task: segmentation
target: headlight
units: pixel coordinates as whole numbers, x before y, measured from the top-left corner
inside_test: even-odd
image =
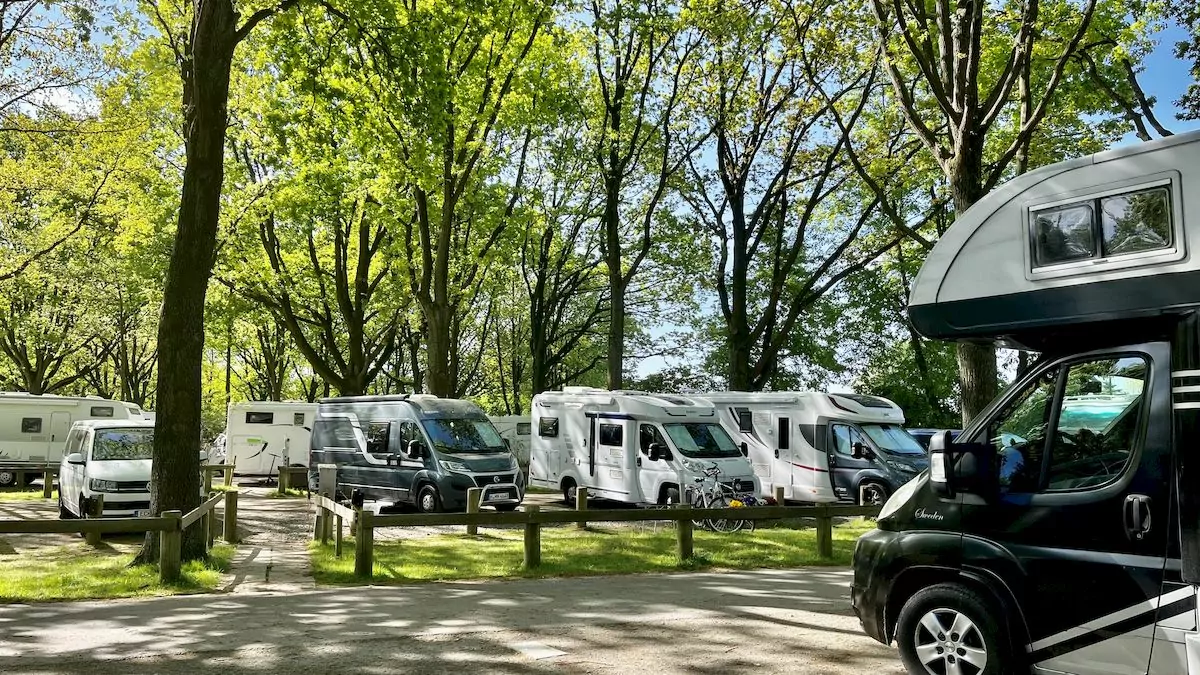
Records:
[[[440,463],[443,468],[448,471],[455,472],[464,473],[469,471],[469,468],[464,463],[451,461],[442,460]]]
[[[519,463],[515,455],[510,455],[510,470],[517,470],[520,468]]]
[[[699,473],[703,471],[705,467],[702,463],[690,460],[685,458],[681,462],[685,469],[691,472]]]
[[[92,478],[89,483],[91,491],[96,492],[117,492],[117,483],[113,481]]]
[[[876,520],[883,520],[898,511],[904,504],[910,500],[923,482],[919,480],[911,480],[906,483],[894,493],[891,496],[885,503],[881,509],[879,514]]]

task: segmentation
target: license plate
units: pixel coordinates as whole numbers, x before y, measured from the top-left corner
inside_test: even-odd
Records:
[[[147,518],[151,517],[151,511],[147,510],[137,510],[135,513],[135,517],[140,518]]]
[[[499,493],[492,493],[487,496],[487,501],[499,501],[511,499],[509,493],[505,492],[501,492]]]

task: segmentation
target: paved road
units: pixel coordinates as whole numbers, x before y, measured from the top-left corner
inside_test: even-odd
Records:
[[[156,673],[249,673],[282,672],[363,675],[461,672],[514,673],[676,673],[680,674],[781,673],[901,675],[895,652],[864,637],[847,608],[848,571],[812,568],[803,570],[478,582],[308,591],[285,596],[261,594],[193,596],[136,601],[0,606],[0,670],[6,673],[86,673],[132,675]]]

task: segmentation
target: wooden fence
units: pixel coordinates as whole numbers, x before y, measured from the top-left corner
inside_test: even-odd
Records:
[[[102,494],[91,500],[88,517],[80,520],[0,520],[0,534],[82,533],[90,544],[99,545],[101,534],[123,533],[158,532],[160,539],[159,577],[163,583],[172,583],[179,579],[181,572],[182,532],[203,520],[206,547],[211,548],[215,539],[216,523],[215,508],[224,503],[224,540],[236,544],[237,492],[232,491],[210,497],[186,515],[179,511],[166,511],[158,517],[136,518],[100,518],[103,511],[103,499]]]
[[[356,525],[355,554],[355,574],[369,580],[373,574],[374,529],[389,527],[440,526],[463,525],[472,533],[480,526],[524,526],[524,563],[526,568],[535,568],[541,564],[541,529],[543,525],[576,523],[581,526],[589,522],[627,522],[672,521],[676,524],[677,552],[680,562],[693,556],[693,521],[722,519],[754,521],[805,518],[815,518],[818,554],[825,559],[833,556],[832,528],[834,517],[875,516],[880,508],[833,505],[801,506],[776,506],[700,509],[682,503],[666,509],[641,509],[595,510],[586,508],[586,492],[584,498],[577,501],[577,510],[543,511],[536,505],[527,505],[519,512],[478,512],[478,495],[469,496],[468,503],[476,507],[469,513],[376,515],[369,511],[352,509],[324,495],[313,496],[316,510],[314,539],[326,544],[332,535],[335,539],[335,555],[342,556],[343,524],[348,520]]]

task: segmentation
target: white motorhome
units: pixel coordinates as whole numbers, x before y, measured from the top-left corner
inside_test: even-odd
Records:
[[[813,503],[826,503],[840,500],[882,504],[885,498],[928,466],[923,448],[903,429],[904,413],[895,403],[883,398],[850,393],[792,392],[712,392],[698,396],[712,405],[735,441],[744,442],[762,490],[770,496],[776,487],[783,487],[785,499]]]
[[[589,496],[629,503],[678,503],[681,486],[689,486],[714,464],[721,470],[720,481],[736,490],[758,491],[749,461],[724,428],[710,403],[678,395],[606,390],[584,387],[564,387],[563,391],[538,394],[533,398],[530,473],[530,485],[561,490],[568,503],[574,500],[577,486],[588,487]]]
[[[532,425],[529,416],[519,415],[507,415],[503,416],[489,416],[490,421],[500,434],[509,444],[512,453],[516,456],[521,467],[527,470],[530,462],[531,432]]]
[[[135,404],[94,397],[71,397],[52,395],[35,395],[19,392],[0,392],[0,462],[60,462],[66,437],[73,423],[82,420],[99,419],[142,420],[142,410]],[[0,488],[16,484],[16,472],[0,469]]]
[[[226,429],[225,462],[234,464],[237,475],[270,475],[283,466],[307,466],[312,427],[318,407],[317,403],[297,402],[238,402],[229,404]]]

